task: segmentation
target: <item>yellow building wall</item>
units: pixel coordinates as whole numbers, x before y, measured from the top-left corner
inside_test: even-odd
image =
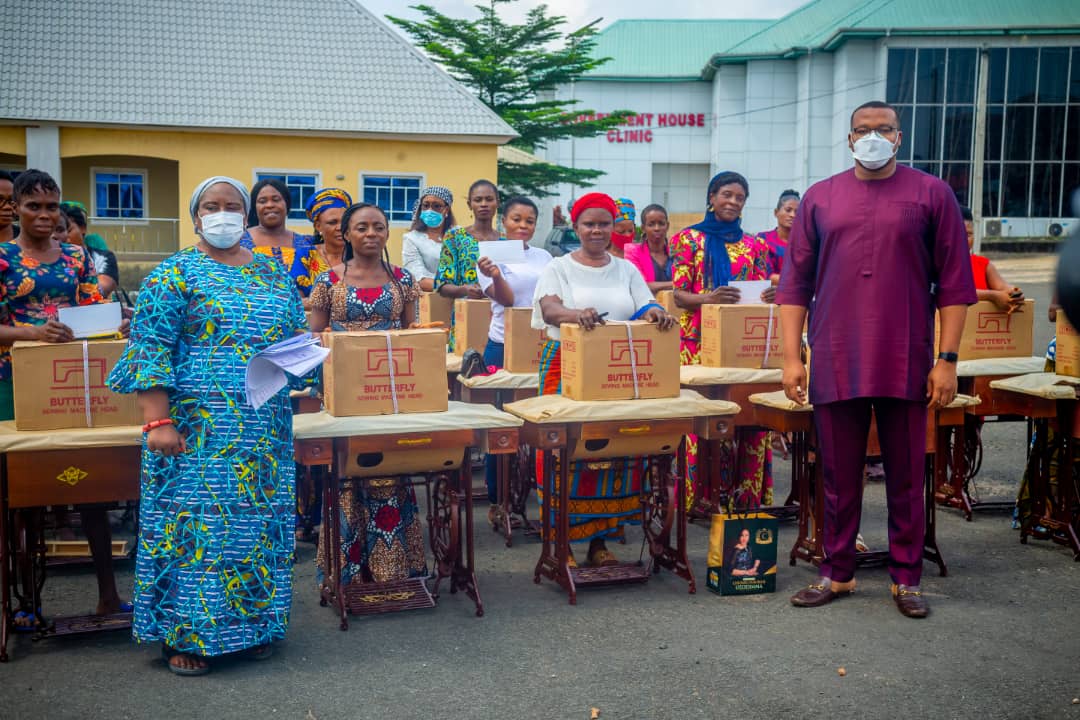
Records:
[[[176,161],[152,157],[142,157],[126,155],[66,157],[62,160],[63,199],[80,201],[92,212],[94,208],[91,172],[93,168],[132,169],[144,170],[147,174],[146,187],[148,197],[144,198],[148,218],[178,218],[179,206],[178,170]]]
[[[454,211],[460,223],[471,222],[464,198],[468,186],[478,178],[497,179],[497,146],[490,144],[332,138],[244,134],[138,130],[130,128],[116,130],[63,127],[60,140],[61,155],[65,161],[83,156],[132,156],[130,167],[142,167],[134,162],[140,158],[158,158],[177,161],[176,204],[180,220],[180,246],[193,244],[196,239],[188,219],[187,210],[191,191],[206,177],[217,175],[233,176],[251,186],[256,169],[266,169],[320,172],[323,186],[339,186],[359,200],[359,174],[364,173],[421,174],[424,183],[448,186],[455,195]],[[393,223],[389,250],[392,262],[399,263],[401,258],[401,236],[408,230],[407,223]],[[65,166],[65,195],[75,192]],[[75,171],[89,187],[89,169]],[[295,226],[298,231],[311,232],[310,225]],[[151,196],[153,216],[162,217],[154,207],[155,198]]]
[[[0,126],[0,155],[8,155],[21,156],[25,162],[26,147],[25,126]]]

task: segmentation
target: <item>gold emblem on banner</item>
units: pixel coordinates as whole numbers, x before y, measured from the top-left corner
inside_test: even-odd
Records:
[[[773,534],[771,530],[767,528],[763,528],[758,531],[756,543],[764,545],[773,543]]]
[[[57,480],[73,487],[88,476],[88,473],[79,468],[72,466],[70,466],[57,476]]]

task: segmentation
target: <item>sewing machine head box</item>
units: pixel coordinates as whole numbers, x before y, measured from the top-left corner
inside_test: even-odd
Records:
[[[564,397],[578,401],[672,398],[680,396],[679,327],[662,331],[653,323],[635,321],[630,323],[609,323],[585,332],[578,324],[561,324],[561,353],[562,393]],[[635,372],[637,380],[635,397]]]
[[[323,334],[323,344],[331,350],[323,369],[323,396],[326,413],[338,417],[395,414],[395,398],[398,413],[444,412],[448,410],[445,358],[446,333],[438,328],[381,332],[329,332]]]
[[[491,301],[486,299],[465,299],[459,298],[454,301],[454,327],[455,339],[454,354],[463,355],[466,349],[473,349],[482,354],[486,346],[488,340],[492,316]]]
[[[1056,322],[1056,345],[1055,370],[1057,374],[1074,377],[1080,377],[1080,334],[1067,318],[1062,310],[1058,310]]]
[[[419,300],[419,322],[424,324],[441,321],[446,328],[450,328],[454,300],[443,296],[436,292],[421,292]]]
[[[752,368],[782,368],[783,362],[779,307],[762,304],[724,305],[716,304],[701,305],[700,363],[709,367]]]
[[[508,372],[536,374],[539,370],[542,350],[548,339],[546,330],[538,330],[532,327],[533,308],[505,308],[504,321],[504,367]]]
[[[1035,303],[1029,299],[1011,313],[1002,310],[990,301],[981,301],[968,307],[961,342],[958,350],[959,360],[967,360],[998,358],[1026,358],[1032,356],[1034,342],[1033,333],[1034,329]],[[935,313],[935,356],[940,344],[940,316]]]
[[[112,392],[106,385],[107,377],[127,347],[127,340],[88,340],[86,344],[86,355],[84,359],[83,341],[63,343],[17,341],[11,349],[16,430],[56,430],[95,427],[107,427],[141,425],[143,420],[135,394],[126,395]],[[86,409],[88,399],[90,408],[89,425]]]

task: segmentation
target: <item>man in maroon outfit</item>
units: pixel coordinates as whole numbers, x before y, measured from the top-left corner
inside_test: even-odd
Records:
[[[817,183],[804,196],[793,227],[776,298],[781,307],[785,362],[783,382],[786,395],[799,404],[812,401],[825,486],[824,557],[817,581],[791,598],[794,606],[818,607],[855,590],[855,540],[860,525],[864,464],[872,409],[876,419],[885,467],[892,593],[900,612],[909,617],[926,617],[929,609],[920,589],[925,524],[924,473],[927,409],[947,406],[957,394],[956,361],[967,305],[977,302],[961,211],[951,188],[940,179],[896,163],[895,154],[901,142],[898,113],[886,103],[870,102],[854,110],[848,142],[856,162],[854,168]],[[812,362],[810,384],[799,358],[801,332],[808,311]],[[940,355],[933,361],[934,309],[940,312]]]

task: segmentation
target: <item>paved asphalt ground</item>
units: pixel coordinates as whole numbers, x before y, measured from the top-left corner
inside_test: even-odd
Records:
[[[939,540],[950,569],[946,579],[927,566],[923,587],[932,605],[932,617],[921,622],[901,617],[888,597],[888,576],[882,568],[861,571],[859,594],[818,610],[793,609],[787,597],[816,577],[812,567],[780,565],[776,594],[735,599],[713,595],[704,589],[707,528],[691,527],[692,557],[701,588],[695,596],[675,577],[664,573],[644,585],[581,592],[576,608],[550,583],[531,582],[538,545],[521,539],[509,550],[479,521],[477,537],[480,584],[487,611],[479,620],[465,597],[445,595],[436,609],[354,620],[350,632],[340,632],[330,609],[320,607],[314,587],[314,546],[300,545],[290,631],[269,662],[226,661],[204,678],[178,678],[167,671],[156,646],[139,646],[124,632],[32,643],[22,636],[13,643],[11,663],[0,667],[0,718],[318,718],[589,718],[594,707],[602,718],[872,718],[1080,718],[1080,602],[1080,566],[1066,549],[1043,542],[1021,545],[1005,514],[978,514],[971,524],[950,510],[939,512]],[[982,497],[1012,498],[1023,470],[1024,425],[988,425],[985,460],[978,487]],[[997,261],[1006,278],[1021,285],[1038,302],[1037,347],[1044,348],[1052,330],[1044,319],[1054,261],[1050,257],[1015,256]],[[90,569],[67,569],[50,578],[46,591],[46,614],[80,613],[93,606],[94,586]],[[872,547],[885,543],[884,487],[872,484],[866,492],[863,532]],[[613,548],[622,558],[638,555],[641,533],[630,532],[627,546]],[[787,496],[789,466],[776,462],[777,498]],[[121,588],[131,588],[131,567],[125,562],[118,571]],[[795,529],[783,523],[780,548],[790,547]]]

